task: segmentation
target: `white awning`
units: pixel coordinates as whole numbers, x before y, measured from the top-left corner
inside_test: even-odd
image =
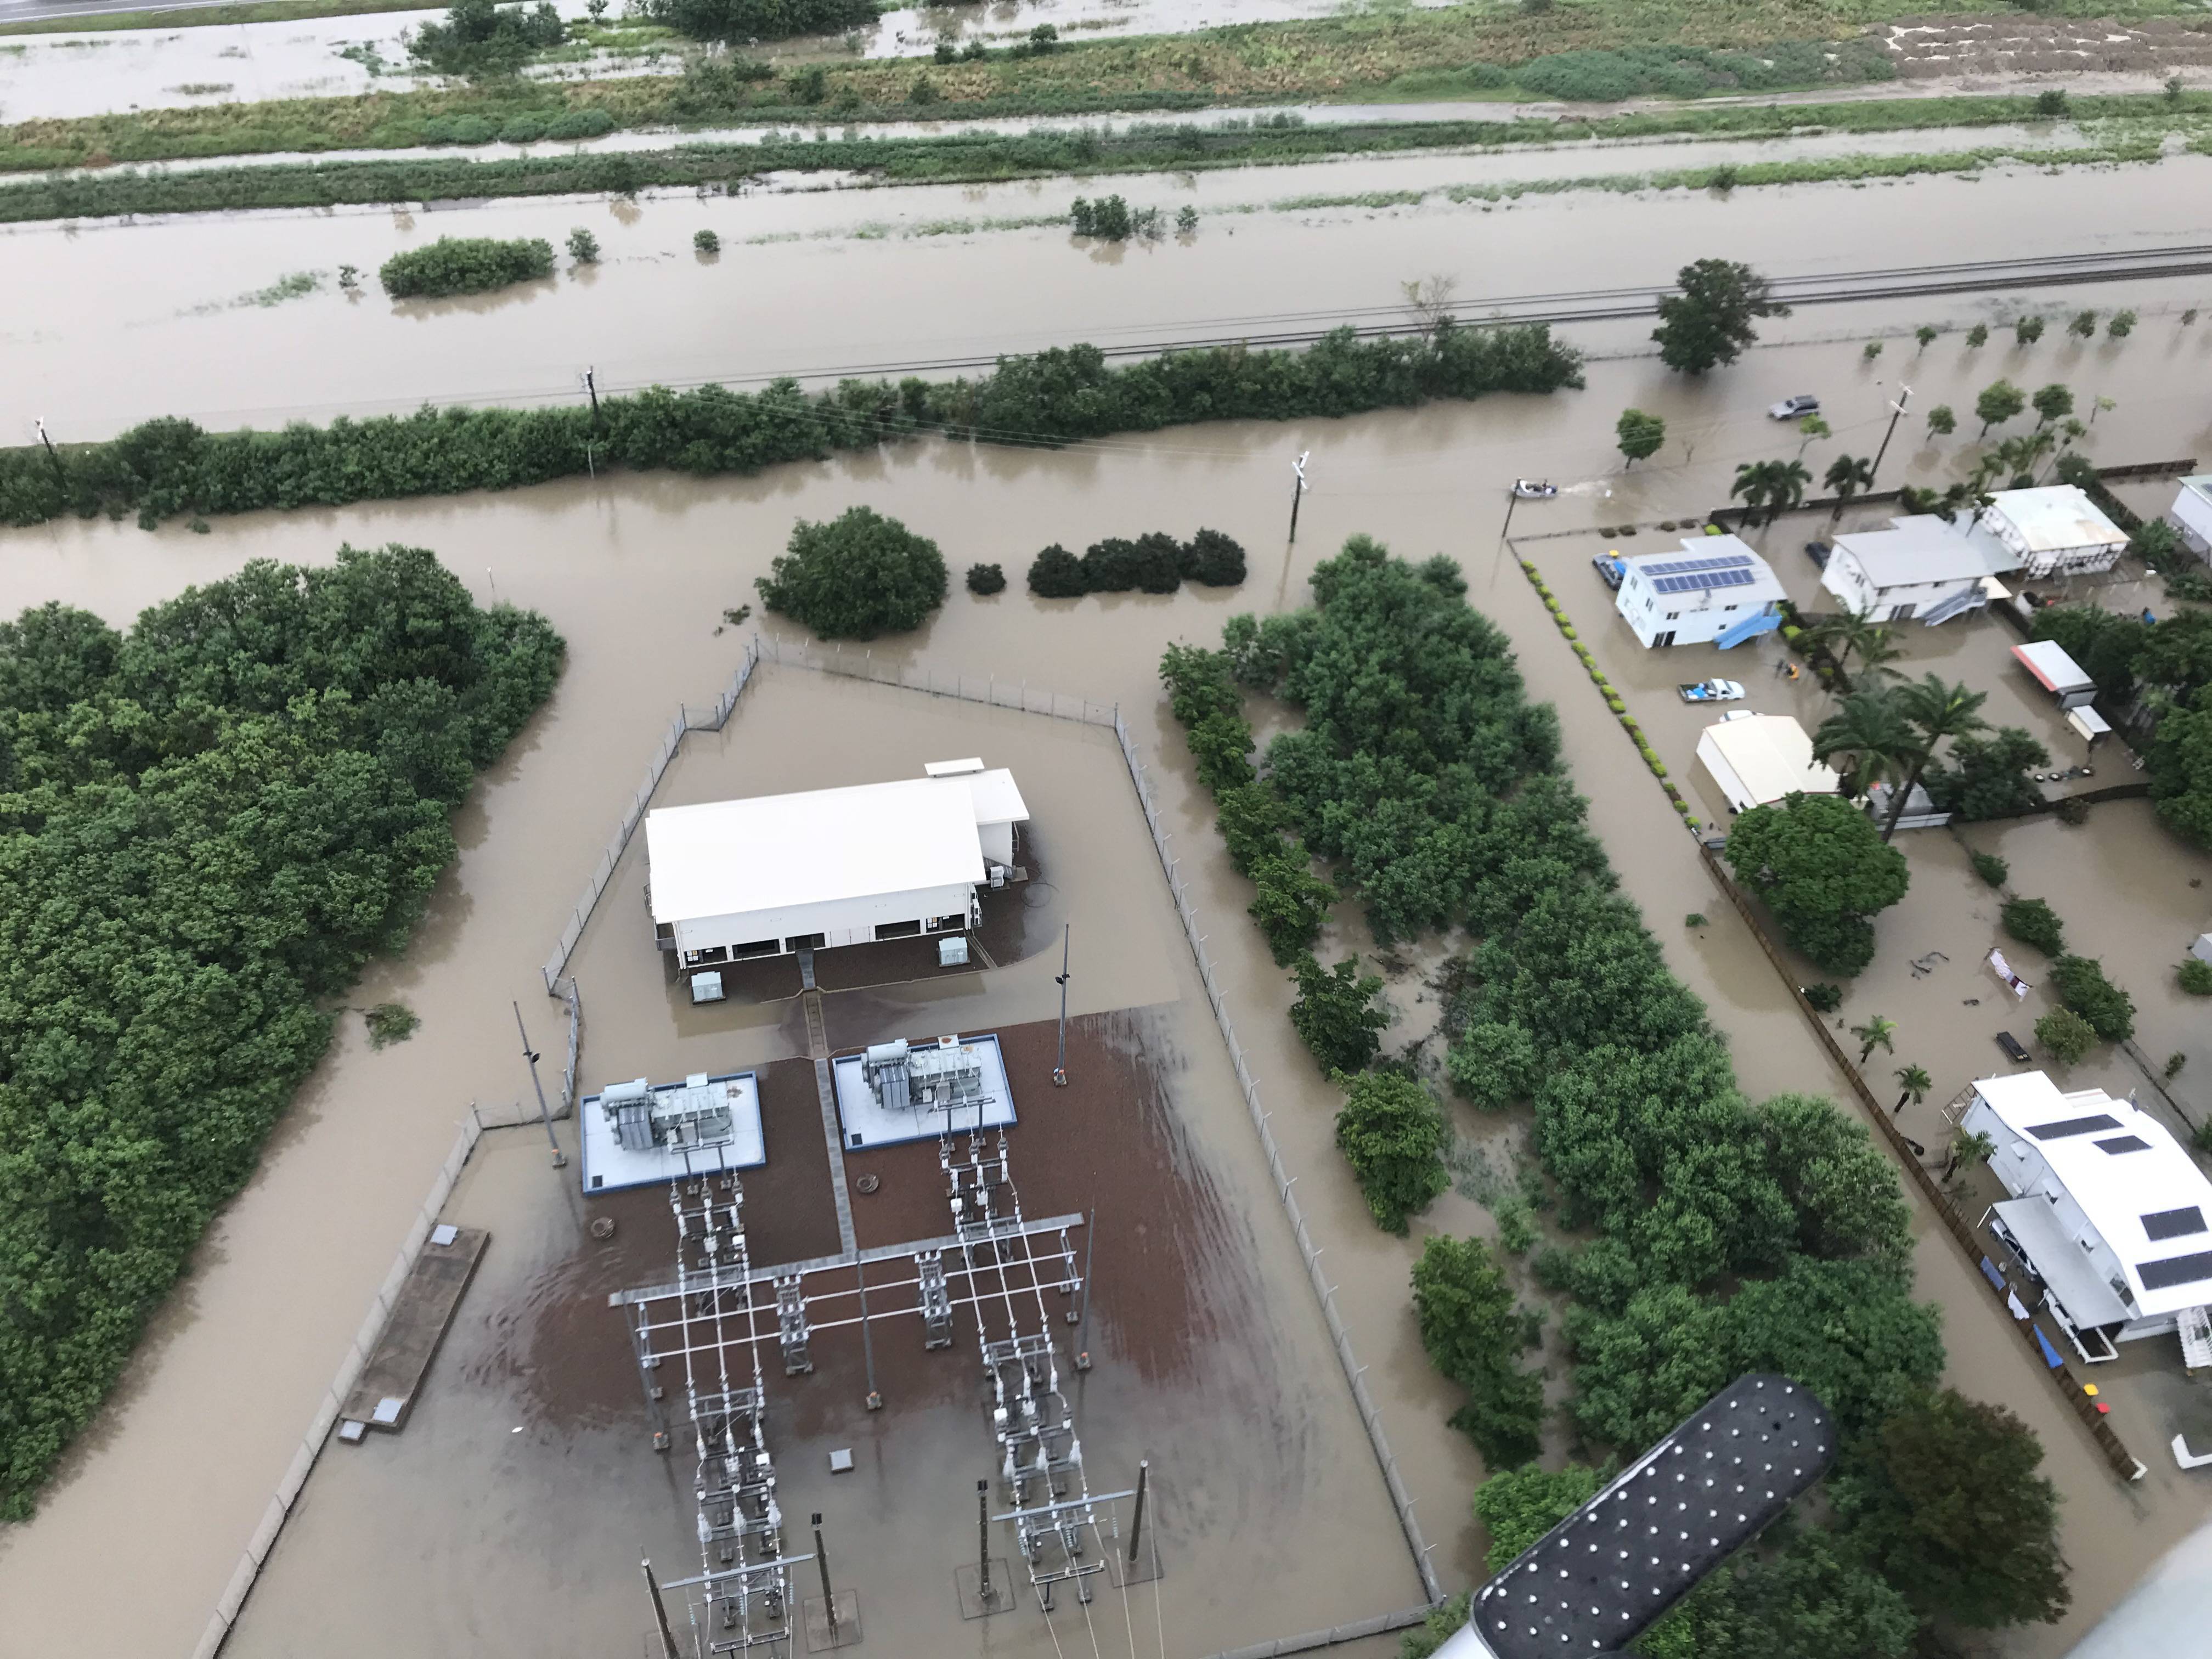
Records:
[[[2061,1224],[2052,1204],[2045,1198],[2033,1195],[1999,1203],[1993,1208],[2076,1328],[2085,1329],[2124,1322],[2135,1316],[2095,1269],[2082,1249]]]

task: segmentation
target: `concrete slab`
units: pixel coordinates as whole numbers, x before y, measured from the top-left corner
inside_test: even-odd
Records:
[[[983,1073],[982,1096],[979,1103],[892,1112],[883,1109],[864,1077],[862,1055],[855,1054],[838,1057],[833,1064],[837,1106],[848,1151],[866,1150],[921,1139],[935,1140],[949,1127],[955,1132],[1005,1127],[1017,1121],[1004,1060],[995,1035],[963,1036],[959,1042],[975,1049]],[[916,1048],[929,1046],[930,1039],[909,1039]]]
[[[342,1419],[396,1433],[404,1428],[418,1389],[489,1241],[489,1231],[475,1227],[453,1227],[449,1243],[427,1241],[399,1291],[384,1332],[339,1414]]]

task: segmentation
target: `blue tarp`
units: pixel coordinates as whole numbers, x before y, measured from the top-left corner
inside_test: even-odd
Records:
[[[2000,1271],[1987,1255],[1984,1255],[1980,1261],[1981,1270],[1995,1288],[2001,1291],[2006,1289],[2006,1283]]]
[[[2063,1363],[2062,1357],[2039,1328],[2033,1328],[2038,1344],[2041,1350],[2048,1367],[2053,1369],[2060,1368]]]

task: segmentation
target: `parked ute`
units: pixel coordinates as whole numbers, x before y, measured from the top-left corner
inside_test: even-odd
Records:
[[[1625,576],[1625,568],[1616,554],[1609,552],[1593,556],[1592,563],[1608,589],[1618,590]]]
[[[1817,568],[1824,569],[1833,551],[1831,543],[1820,540],[1812,540],[1804,544],[1805,552]]]
[[[1683,701],[1689,702],[1724,702],[1742,700],[1746,692],[1741,683],[1722,678],[1713,678],[1703,682],[1680,684],[1677,689]]]
[[[1786,398],[1771,406],[1768,411],[1771,417],[1778,420],[1792,420],[1819,413],[1820,406],[1817,398],[1808,394],[1802,394]]]

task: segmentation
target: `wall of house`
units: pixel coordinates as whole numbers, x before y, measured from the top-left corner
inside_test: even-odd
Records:
[[[2063,1229],[2079,1243],[2087,1244],[2085,1254],[2100,1279],[2126,1280],[2122,1264],[2051,1170],[2032,1139],[2017,1133],[1978,1097],[1962,1121],[1963,1130],[1988,1134],[1996,1148],[1989,1164],[2012,1197],[2042,1196],[2053,1199],[2055,1213]],[[2148,1334],[2150,1331],[2135,1332],[2135,1325],[2155,1326],[2156,1319],[2132,1322],[2127,1329],[2130,1334]]]
[[[2179,530],[2192,550],[2202,556],[2212,550],[2212,503],[2193,490],[2185,488],[2180,490],[2168,516],[2170,521]]]
[[[925,933],[931,920],[945,915],[967,916],[974,894],[973,884],[958,884],[849,900],[788,907],[774,910],[680,921],[674,926],[675,941],[682,962],[684,954],[775,939],[782,955],[788,939],[814,934],[823,935],[823,949],[874,941],[878,926],[913,921],[921,921]]]
[[[1674,645],[1711,643],[1723,632],[1767,605],[1763,600],[1748,605],[1723,600],[1721,592],[1656,594],[1632,566],[1616,599],[1616,610],[1636,633],[1641,643],[1649,648],[1659,635],[1673,632]]]

